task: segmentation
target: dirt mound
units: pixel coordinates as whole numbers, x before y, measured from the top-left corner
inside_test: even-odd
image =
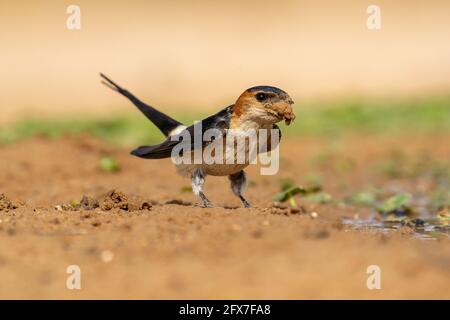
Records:
[[[128,198],[123,192],[115,190],[110,190],[103,198],[101,202],[101,206],[100,206],[102,210],[108,211],[116,208],[128,211],[130,210],[130,205],[128,202]]]
[[[95,209],[99,207],[99,202],[97,199],[84,195],[83,196],[79,205],[82,209],[87,210],[91,210]]]
[[[84,195],[80,203],[80,208],[87,210],[91,210],[100,207],[101,210],[105,211],[109,211],[114,209],[118,209],[127,211],[150,210],[154,203],[150,201],[145,200],[138,197],[131,197],[127,196],[124,192],[112,189],[99,199],[92,198]]]
[[[103,211],[120,210],[127,211],[150,210],[156,202],[143,199],[141,197],[135,196],[129,197],[124,192],[113,189],[99,197],[94,197],[83,195],[80,201],[74,201],[69,204],[56,205],[54,209],[61,211],[73,211],[86,210],[88,211],[98,209],[98,208]]]
[[[18,205],[14,203],[4,194],[0,194],[0,211],[8,211],[14,209],[15,209],[19,206]]]

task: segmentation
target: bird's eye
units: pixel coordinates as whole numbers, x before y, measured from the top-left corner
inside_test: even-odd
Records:
[[[256,95],[256,99],[259,101],[263,101],[267,99],[267,95],[264,93],[259,93]]]

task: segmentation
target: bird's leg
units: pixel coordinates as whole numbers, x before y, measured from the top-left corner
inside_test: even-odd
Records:
[[[210,202],[203,192],[203,186],[205,181],[205,177],[201,169],[197,168],[193,173],[191,177],[192,181],[192,189],[194,193],[202,199],[203,205],[205,207],[213,207],[212,203]]]
[[[249,208],[251,206],[250,205],[242,195],[242,191],[245,189],[246,185],[246,177],[245,172],[242,170],[239,172],[228,176],[231,183],[231,187],[233,192],[242,202],[245,208]]]

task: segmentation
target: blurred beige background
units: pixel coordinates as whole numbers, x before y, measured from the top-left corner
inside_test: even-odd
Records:
[[[276,85],[288,91],[297,101],[353,95],[416,95],[448,92],[450,85],[450,1],[364,1],[298,1],[290,0],[210,1],[204,0],[182,1],[9,1],[1,0],[0,5],[0,103],[2,111],[0,121],[7,121],[23,115],[47,115],[68,113],[107,114],[111,111],[123,111],[130,107],[124,99],[100,85],[98,72],[103,72],[145,100],[165,110],[173,108],[207,108],[213,110],[231,103],[244,89],[257,84]],[[366,28],[367,8],[371,3],[381,6],[382,28],[379,32]],[[66,29],[67,8],[71,3],[81,6],[81,30]]]

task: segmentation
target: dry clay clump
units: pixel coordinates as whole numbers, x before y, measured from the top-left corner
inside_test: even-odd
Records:
[[[131,199],[122,192],[114,189],[109,191],[103,196],[96,198],[84,195],[80,201],[74,204],[64,205],[59,205],[55,207],[59,210],[67,211],[88,210],[93,210],[98,208],[104,211],[109,211],[117,209],[127,211],[150,210],[153,204],[152,202],[142,200],[136,197],[131,197]]]
[[[128,211],[130,208],[129,209],[128,197],[122,192],[114,190],[111,190],[104,196],[102,202],[101,200],[100,208],[103,210],[108,211],[114,209],[120,209]]]
[[[10,211],[8,210],[16,209],[18,206],[11,201],[5,194],[0,194],[0,211]]]
[[[100,202],[100,208],[106,211],[114,209],[119,209],[127,211],[150,210],[153,204],[152,202],[146,201],[139,198],[133,197],[127,197],[123,192],[115,190],[111,190],[106,194]]]
[[[81,200],[79,205],[80,207],[81,208],[85,210],[91,210],[95,209],[99,207],[99,202],[97,199],[84,195]]]
[[[83,209],[87,210],[91,210],[100,207],[101,210],[105,211],[109,211],[114,209],[118,209],[126,211],[151,210],[153,202],[145,201],[139,198],[133,197],[129,197],[122,192],[114,189],[107,192],[104,196],[97,200],[90,197],[84,196],[80,203]]]

